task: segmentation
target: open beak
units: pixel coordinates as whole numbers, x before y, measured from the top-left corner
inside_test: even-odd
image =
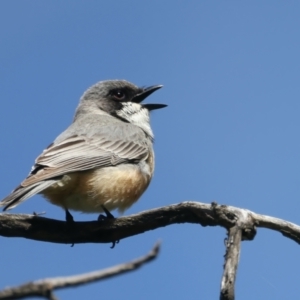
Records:
[[[144,104],[143,107],[147,108],[149,111],[157,109],[160,109],[166,107],[168,106],[165,104]]]
[[[145,88],[144,88],[142,92],[133,97],[132,101],[138,103],[140,103],[141,102],[155,91],[161,88],[163,86],[161,85],[154,85],[156,86],[152,86]]]
[[[133,97],[132,101],[137,103],[141,103],[141,102],[155,91],[163,87],[162,85],[155,85],[143,89],[143,91],[135,96],[136,97]],[[144,104],[143,106],[149,110],[149,111],[166,107],[168,105],[162,104]]]

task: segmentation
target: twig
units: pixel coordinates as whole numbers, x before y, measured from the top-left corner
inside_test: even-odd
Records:
[[[144,264],[151,261],[156,258],[159,252],[160,247],[160,243],[157,243],[150,252],[146,255],[140,258],[134,260],[130,262],[122,264],[102,270],[73,276],[50,278],[31,282],[15,287],[10,287],[0,291],[0,299],[3,300],[15,299],[20,299],[30,297],[40,297],[53,300],[57,299],[53,293],[54,290],[68,287],[72,287],[89,283],[101,280],[115,276],[138,269],[140,267]]]

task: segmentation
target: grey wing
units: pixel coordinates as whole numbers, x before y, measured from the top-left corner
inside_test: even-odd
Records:
[[[133,162],[147,159],[149,152],[149,145],[145,144],[139,144],[133,140],[123,140],[117,139],[109,141],[105,137],[87,138],[80,136],[72,136],[62,141],[50,145],[37,159],[29,175],[12,193],[2,200],[0,206],[4,206],[4,210],[12,208],[34,195],[44,190],[56,182],[64,174],[78,171],[82,171],[91,169],[117,165],[126,162]]]
[[[57,144],[50,145],[36,160],[36,162],[30,174],[21,184],[23,186],[31,185],[39,181],[57,177],[69,173],[79,171],[83,171],[91,169],[117,165],[121,163],[137,161],[146,159],[148,156],[149,149],[147,145],[142,145],[134,141],[122,140],[118,139],[113,141],[109,141],[104,137],[100,137],[88,139],[84,137],[76,136],[72,136]]]

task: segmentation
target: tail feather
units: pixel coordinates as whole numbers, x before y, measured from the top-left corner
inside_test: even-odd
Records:
[[[21,185],[17,187],[14,191],[0,202],[0,206],[4,206],[3,211],[8,210],[13,208],[34,195],[44,190],[56,182],[58,181],[56,180],[44,180],[46,181],[41,181],[36,183],[29,186],[24,187]]]

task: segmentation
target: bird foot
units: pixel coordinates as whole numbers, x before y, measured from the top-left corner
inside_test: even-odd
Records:
[[[98,220],[99,222],[110,219],[115,219],[115,217],[110,212],[104,205],[101,205],[102,208],[105,213],[105,216],[101,214],[98,216]],[[112,242],[112,246],[109,248],[113,249],[118,242],[119,244],[119,240],[117,240]]]

